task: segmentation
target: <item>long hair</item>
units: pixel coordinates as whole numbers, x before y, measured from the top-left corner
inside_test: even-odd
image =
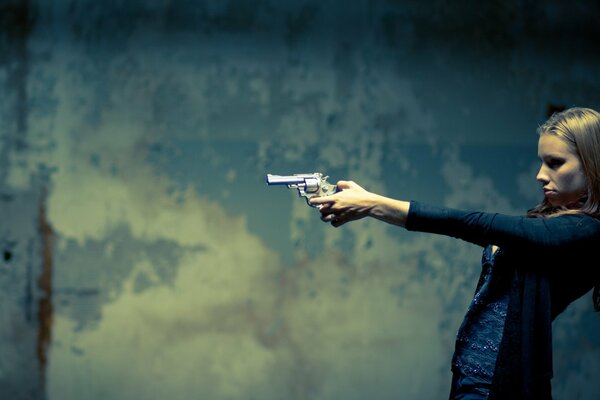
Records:
[[[576,207],[570,209],[552,206],[546,199],[528,211],[527,216],[547,218],[570,213],[582,213],[600,219],[600,112],[587,108],[574,107],[554,114],[536,130],[539,135],[553,135],[563,140],[580,160],[586,181],[587,193],[580,200]],[[593,292],[593,301],[595,310],[600,312],[600,282],[597,282]]]
[[[573,212],[586,214],[600,219],[600,113],[592,109],[575,107],[554,114],[543,124],[537,129],[538,135],[553,135],[563,140],[578,157],[581,163],[587,186],[587,194],[580,201],[576,208],[572,209],[552,206],[546,198],[527,212],[529,217],[550,217]]]

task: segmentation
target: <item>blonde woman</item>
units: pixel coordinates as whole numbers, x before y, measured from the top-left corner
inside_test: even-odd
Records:
[[[452,363],[453,376],[450,399],[551,399],[552,357],[551,325],[553,320],[571,303],[593,289],[593,298],[596,309],[600,309],[600,268],[589,260],[597,259],[597,248],[600,244],[600,113],[588,108],[572,108],[555,114],[539,128],[538,154],[541,164],[536,178],[542,188],[544,199],[524,216],[511,216],[494,213],[467,211],[431,206],[419,202],[391,199],[369,192],[352,181],[338,181],[338,194],[312,199],[311,203],[319,205],[322,219],[336,227],[364,217],[372,217],[410,230],[447,235],[483,246],[482,271],[474,297],[458,332]]]

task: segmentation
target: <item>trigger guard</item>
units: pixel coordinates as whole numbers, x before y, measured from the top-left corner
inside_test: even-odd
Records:
[[[316,208],[318,208],[319,205],[317,204],[312,204],[310,203],[310,199],[313,197],[320,197],[317,195],[308,195],[304,196],[308,205],[311,207]]]

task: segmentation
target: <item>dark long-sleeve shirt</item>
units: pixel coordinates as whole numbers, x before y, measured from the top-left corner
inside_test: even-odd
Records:
[[[600,282],[600,267],[595,263],[588,262],[597,258],[596,246],[600,245],[600,220],[581,214],[567,214],[550,218],[531,218],[493,213],[465,211],[441,207],[435,207],[412,201],[405,229],[452,236],[482,246],[493,244],[502,248],[503,256],[499,258],[497,268],[507,268],[512,276],[509,295],[507,313],[495,371],[490,399],[551,399],[550,381],[552,374],[552,348],[551,323],[569,304],[589,291]]]

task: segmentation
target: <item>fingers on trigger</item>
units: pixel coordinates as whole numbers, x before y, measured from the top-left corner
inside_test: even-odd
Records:
[[[335,220],[335,215],[331,213],[329,214],[322,214],[321,216],[321,220],[325,222],[331,222]]]

